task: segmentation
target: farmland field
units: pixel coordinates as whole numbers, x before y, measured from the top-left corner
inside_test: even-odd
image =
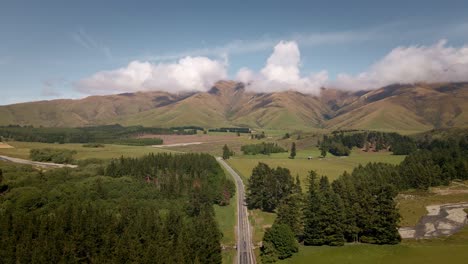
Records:
[[[381,245],[349,244],[342,247],[330,247],[326,246],[318,247],[310,247],[300,246],[299,252],[291,258],[280,263],[296,263],[301,264],[312,263],[348,263],[371,264],[375,263],[384,264],[402,263],[415,264],[461,263],[465,263],[468,258],[468,227],[465,227],[462,231],[449,237],[444,238],[418,241],[414,240],[405,240],[399,245]]]
[[[289,153],[276,153],[269,156],[265,155],[245,155],[235,156],[228,160],[229,164],[241,174],[245,178],[250,177],[253,168],[260,162],[266,163],[271,167],[275,167],[279,166],[288,168],[293,176],[299,175],[303,186],[310,170],[316,170],[319,175],[324,175],[328,176],[330,180],[334,180],[345,171],[351,172],[354,168],[360,164],[364,165],[371,162],[384,162],[394,164],[398,164],[403,160],[405,156],[401,156],[393,155],[389,152],[368,153],[357,150],[353,150],[350,156],[346,157],[336,157],[329,154],[324,158],[319,158],[320,151],[317,149],[310,149],[308,150],[299,150],[295,159],[288,159]],[[312,159],[308,160],[309,155]]]
[[[83,144],[54,144],[30,142],[7,142],[14,148],[4,148],[0,149],[0,155],[5,155],[18,158],[29,159],[29,153],[31,149],[38,148],[52,148],[73,150],[77,151],[75,158],[79,160],[91,158],[107,159],[116,158],[122,156],[136,157],[145,155],[150,153],[171,152],[172,150],[161,149],[148,146],[135,146],[117,145],[107,144],[102,148],[91,148],[83,147]]]

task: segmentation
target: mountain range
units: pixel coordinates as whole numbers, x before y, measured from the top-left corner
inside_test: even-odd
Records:
[[[231,81],[219,81],[207,92],[172,93],[155,91],[117,94],[118,95],[92,96],[79,100],[63,99],[23,103],[0,106],[0,125],[26,125],[56,127],[74,127],[105,124],[138,125],[161,127],[192,125],[207,127],[246,126],[253,128],[284,129],[310,129],[314,128],[333,129],[373,129],[395,131],[423,131],[436,128],[459,127],[468,127],[468,83],[445,83],[429,84],[425,83],[392,85],[369,91],[349,91],[327,88],[322,88],[319,95],[304,94],[293,90],[273,93],[257,93],[249,91],[243,83]]]

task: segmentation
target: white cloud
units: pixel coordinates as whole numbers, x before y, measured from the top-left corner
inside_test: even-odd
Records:
[[[328,74],[325,70],[318,73],[312,74],[307,77],[300,77],[300,52],[297,43],[293,41],[288,42],[284,41],[280,41],[275,47],[264,68],[257,74],[246,68],[242,68],[237,74],[237,80],[250,83],[247,87],[250,90],[257,92],[271,92],[289,90],[295,90],[306,93],[317,94],[319,93],[320,89],[328,80]]]
[[[420,46],[398,47],[394,49],[382,59],[373,65],[366,71],[354,76],[346,74],[339,74],[333,85],[340,88],[357,90],[362,89],[375,89],[384,86],[397,83],[436,82],[455,82],[468,81],[468,45],[457,48],[447,46],[447,40],[442,40],[431,46]]]
[[[99,72],[90,77],[77,82],[75,86],[79,91],[90,94],[104,94],[122,92],[155,90],[173,92],[186,91],[190,90],[197,91],[207,91],[216,81],[227,78],[226,68],[226,64],[220,61],[214,60],[204,57],[185,57],[174,63],[165,63],[155,64],[148,62],[134,61],[130,62],[127,66],[119,69]]]

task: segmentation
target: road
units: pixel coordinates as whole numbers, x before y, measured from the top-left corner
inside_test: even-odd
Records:
[[[8,156],[0,155],[0,160],[12,162],[22,164],[37,166],[46,168],[47,167],[51,167],[60,168],[64,167],[75,168],[77,167],[77,165],[63,164],[52,163],[46,162],[40,162],[28,160],[17,158],[10,157]]]
[[[248,213],[247,208],[245,202],[245,190],[243,182],[241,178],[222,158],[218,157],[217,159],[220,164],[231,174],[235,181],[237,189],[238,204],[237,209],[237,213],[238,217],[237,222],[237,264],[256,264],[255,255],[253,249],[251,227],[248,218]]]

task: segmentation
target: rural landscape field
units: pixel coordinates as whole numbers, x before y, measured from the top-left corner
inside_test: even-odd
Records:
[[[160,263],[227,264],[282,263],[417,264],[466,263],[468,258],[468,4],[462,1],[429,2],[315,1],[136,1],[92,1],[66,2],[45,0],[7,2],[0,9],[0,93],[0,263]]]

